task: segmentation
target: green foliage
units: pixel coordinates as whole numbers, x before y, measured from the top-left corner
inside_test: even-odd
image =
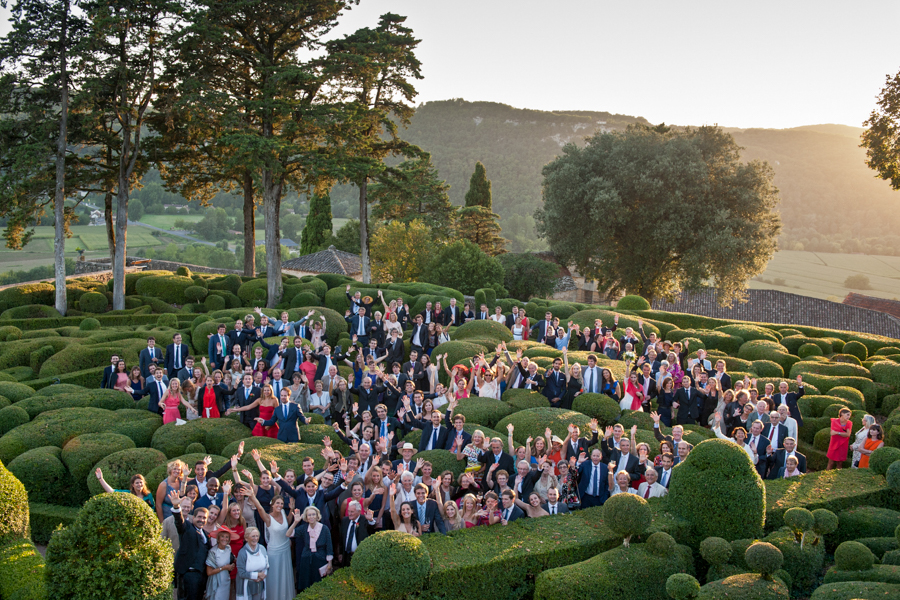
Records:
[[[95,598],[98,588],[115,597],[125,599],[162,600],[172,596],[169,590],[173,572],[173,556],[170,545],[162,538],[160,524],[155,515],[143,501],[131,494],[103,494],[88,501],[71,527],[53,536],[47,550],[47,580],[48,597],[63,599],[82,599]]]
[[[529,436],[533,438],[544,435],[545,429],[549,427],[553,434],[563,439],[568,435],[567,428],[570,423],[578,426],[581,431],[588,431],[590,420],[588,416],[575,411],[556,408],[534,408],[517,412],[510,415],[498,422],[495,428],[500,431],[506,431],[506,426],[511,423],[515,428],[513,436],[516,442],[524,445]]]
[[[432,163],[430,157],[423,157],[405,161],[396,166],[390,177],[383,177],[378,183],[369,185],[368,196],[372,204],[372,217],[386,224],[390,222],[408,223],[416,219],[421,220],[437,239],[450,239],[455,219],[455,209],[450,202],[448,194],[449,186],[439,178],[437,170]]]
[[[28,496],[24,485],[0,462],[0,544],[5,544],[11,541],[27,537],[29,532]]]
[[[745,562],[753,571],[762,574],[765,578],[770,579],[773,574],[780,569],[784,561],[783,553],[775,546],[766,542],[758,542],[751,545],[747,550],[745,554]]]
[[[77,517],[81,507],[65,507],[56,505],[30,502],[29,507],[31,531],[32,540],[36,543],[46,545],[49,541],[54,531],[60,526],[67,527],[71,525]]]
[[[886,474],[886,481],[888,486],[895,492],[900,493],[900,461],[896,461],[888,467]]]
[[[711,565],[718,565],[727,563],[730,559],[732,554],[732,548],[730,543],[726,540],[720,537],[711,536],[704,539],[699,546],[699,551],[704,560]]]
[[[691,600],[697,597],[700,592],[700,585],[696,578],[691,575],[684,573],[676,573],[669,576],[666,582],[666,592],[674,600]]]
[[[394,531],[384,531],[368,537],[359,545],[355,554],[351,575],[353,582],[360,591],[377,597],[396,598],[415,593],[422,589],[432,567],[432,560],[427,546],[418,538]],[[385,564],[391,565],[391,569],[384,569]]]
[[[31,420],[43,412],[74,407],[89,407],[100,408],[108,410],[131,409],[135,407],[135,403],[129,394],[117,390],[97,389],[66,394],[52,395],[38,395],[17,403],[17,406],[27,411]]]
[[[197,419],[178,426],[174,422],[164,425],[155,431],[152,439],[151,447],[161,451],[170,459],[186,453],[187,446],[192,443],[200,443],[211,453],[218,454],[230,443],[247,437],[248,433],[247,427],[232,419]]]
[[[0,595],[11,600],[43,600],[47,598],[45,589],[44,576],[44,559],[32,543],[26,540],[16,540],[0,546]]]
[[[880,600],[885,598],[898,597],[900,593],[900,585],[877,582],[847,581],[849,582],[832,582],[827,585],[823,585],[816,589],[810,597],[810,600]]]
[[[27,423],[30,419],[29,415],[23,408],[12,405],[0,409],[0,436],[1,436],[21,425]]]
[[[473,294],[476,289],[492,286],[503,280],[504,276],[503,266],[498,259],[486,253],[477,245],[467,239],[462,239],[438,248],[426,269],[423,279],[432,283],[457,289],[466,294]]]
[[[652,515],[647,501],[635,494],[618,494],[607,499],[603,506],[603,517],[605,524],[617,534],[627,540],[632,537],[640,535],[645,531],[652,521]]]
[[[559,266],[542,259],[532,253],[503,253],[498,258],[504,270],[503,285],[511,297],[526,300],[532,297],[548,297],[553,293],[559,271]],[[472,309],[477,312],[481,304],[476,294],[476,306]],[[489,309],[493,309],[493,303],[488,303]]]
[[[810,356],[819,356],[823,355],[823,351],[818,345],[810,343],[805,343],[798,348],[797,355],[801,358],[806,358]]]
[[[513,341],[512,335],[509,329],[502,324],[489,320],[473,320],[456,328],[453,337],[456,340],[466,340],[471,338],[484,339],[496,339],[498,344],[500,341],[509,342]]]
[[[674,472],[669,487],[668,503],[671,511],[691,523],[695,546],[708,536],[717,536],[729,540],[758,536],[762,529],[765,517],[765,487],[746,453],[733,443],[724,440],[712,439],[698,444]],[[741,519],[728,518],[729,511],[736,511],[742,515]]]
[[[37,502],[64,504],[69,500],[68,489],[70,483],[65,466],[60,459],[61,450],[57,447],[40,447],[23,453],[9,463],[9,469],[25,486],[30,499]]]
[[[754,373],[759,377],[775,377],[779,378],[784,377],[784,370],[782,366],[774,361],[766,360],[755,360],[750,363],[750,371]]]
[[[511,407],[506,403],[500,400],[478,397],[461,399],[453,414],[462,414],[466,416],[466,422],[479,423],[495,429],[497,423],[512,413]]]
[[[267,288],[268,282],[267,278],[256,278],[242,284],[236,293],[244,306],[264,306],[267,299]]]
[[[720,350],[729,354],[735,354],[744,342],[742,338],[735,337],[718,331],[711,331],[690,329],[684,330],[677,329],[668,332],[667,337],[672,342],[690,339],[690,349],[696,349],[696,343],[692,340],[699,340],[706,349],[711,349]]]
[[[212,293],[208,293],[204,301],[204,307],[209,312],[226,309],[226,299],[214,292]]]
[[[315,253],[322,249],[323,244],[330,238],[333,230],[330,195],[326,194],[313,194],[310,198],[309,207],[310,211],[307,217],[300,241],[300,255]]]
[[[185,298],[189,301],[198,303],[207,297],[209,291],[205,288],[200,286],[194,285],[195,286],[190,286],[184,290],[184,294]]]
[[[727,598],[735,600],[787,600],[790,596],[789,591],[783,582],[776,579],[768,580],[753,574],[741,574],[728,577],[722,580],[711,582],[703,586],[698,597],[699,600],[718,600],[722,598]]]
[[[0,381],[0,395],[4,396],[14,403],[34,395],[35,391],[34,389],[27,385],[15,382]]]
[[[290,302],[292,308],[298,308],[320,306],[320,300],[318,296],[311,292],[301,292],[293,297]]]
[[[60,457],[71,477],[74,492],[80,492],[84,499],[89,495],[87,484],[89,477],[93,476],[94,465],[111,454],[123,450],[135,448],[134,440],[124,435],[113,433],[94,433],[79,436],[72,439],[64,446]]]
[[[866,346],[860,342],[856,341],[850,341],[843,346],[842,352],[845,354],[849,354],[855,356],[860,360],[866,360],[868,357],[868,350]]]
[[[186,303],[185,290],[189,287],[195,285],[194,280],[188,277],[165,275],[154,275],[139,279],[136,284],[135,288],[137,294],[155,297],[169,304],[177,304],[182,305]]]
[[[617,402],[605,394],[583,393],[576,397],[572,405],[572,409],[589,417],[597,419],[600,427],[612,426],[620,417],[621,411]]]
[[[515,412],[526,409],[535,408],[549,407],[549,401],[543,395],[538,392],[521,389],[507,389],[503,394],[502,399],[511,407],[513,412]],[[582,410],[578,411],[588,415],[588,413]]]
[[[95,292],[88,292],[80,296],[79,302],[79,306],[82,311],[90,313],[103,313],[107,311],[109,304],[107,297],[104,294]]]
[[[835,551],[835,565],[837,569],[845,571],[862,571],[870,569],[874,565],[875,557],[869,548],[855,541],[845,541],[840,544]]]
[[[634,311],[649,310],[651,309],[650,303],[645,299],[640,296],[634,295],[626,295],[619,300],[616,304],[616,308],[619,310],[630,310]]]
[[[86,318],[79,324],[79,329],[83,331],[93,331],[98,330],[102,327],[100,323],[97,319],[91,318]]]
[[[670,297],[680,289],[695,289],[712,279],[725,298],[733,298],[745,289],[746,281],[762,272],[773,251],[781,221],[773,211],[777,200],[770,167],[758,162],[741,163],[734,138],[715,127],[662,132],[636,126],[620,132],[598,134],[589,139],[584,149],[572,144],[565,147],[561,156],[543,168],[543,206],[535,212],[538,234],[546,240],[562,264],[573,264],[579,273],[596,282],[601,293],[626,289],[646,298]],[[676,229],[689,220],[699,242],[686,252],[679,252],[679,261],[663,263],[650,258],[669,251],[657,245],[641,250],[623,240],[661,236],[674,242]],[[659,223],[645,219],[650,207],[667,215],[672,234],[659,230]],[[724,192],[731,214],[723,220],[718,218]],[[604,240],[602,244],[582,232],[603,230]],[[692,197],[689,217],[685,206],[676,199]],[[679,173],[677,191],[671,187],[672,173]],[[572,214],[581,215],[578,227],[571,227]],[[746,239],[757,240],[747,246]],[[650,262],[657,266],[648,271]],[[635,181],[647,183],[636,187]]]
[[[111,453],[94,465],[94,468],[101,468],[107,483],[115,489],[128,489],[131,477],[136,474],[142,474],[146,477],[153,469],[166,464],[167,460],[166,456],[157,450],[150,448],[133,448]],[[94,474],[90,473],[87,477],[88,492],[93,496],[104,492]]]
[[[749,361],[762,360],[770,360],[777,363],[787,372],[797,359],[789,354],[788,349],[779,343],[761,339],[745,342],[738,350],[738,357]]]
[[[795,534],[800,534],[813,529],[815,523],[815,519],[812,512],[802,507],[793,507],[784,512],[784,521],[786,525],[790,527]]]

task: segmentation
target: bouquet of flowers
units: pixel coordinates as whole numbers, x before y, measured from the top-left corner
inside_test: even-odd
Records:
[[[623,354],[623,360],[627,363],[632,363],[634,362],[636,358],[636,354],[632,351],[628,351]]]

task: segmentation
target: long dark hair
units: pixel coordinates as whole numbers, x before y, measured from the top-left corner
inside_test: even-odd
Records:
[[[403,522],[402,511],[403,506],[409,505],[411,510],[410,522],[412,526],[416,526],[419,524],[418,517],[418,513],[414,505],[415,503],[408,501],[406,501],[401,504],[400,510],[398,510],[398,514],[400,517],[401,522]]]

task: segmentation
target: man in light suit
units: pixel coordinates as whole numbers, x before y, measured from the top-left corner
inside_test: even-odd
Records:
[[[552,516],[558,514],[569,514],[568,506],[564,503],[560,502],[558,489],[554,487],[547,490],[548,501],[541,505],[541,508],[548,512]]]
[[[181,344],[181,333],[176,333],[172,338],[172,343],[166,347],[166,373],[171,377],[177,377],[180,370],[184,368],[185,360],[191,352],[187,344]]]
[[[114,354],[111,357],[111,364],[104,368],[101,389],[112,388],[115,383],[116,377],[113,376],[116,370],[120,355]]]
[[[142,376],[146,379],[150,377],[149,365],[154,364],[161,368],[164,363],[164,359],[162,351],[155,346],[155,337],[149,337],[147,341],[147,348],[141,350],[139,357],[139,364]]]
[[[348,322],[351,335],[355,335],[358,343],[362,347],[368,346],[369,337],[370,319],[365,316],[365,308],[359,307],[357,315],[351,315],[348,310],[345,319]]]
[[[780,423],[780,414],[776,411],[769,412],[769,424],[765,425],[762,432],[763,436],[770,440],[770,443],[773,449],[776,450],[784,448],[784,441],[789,435],[787,427]]]
[[[416,501],[413,508],[417,513],[422,529],[423,533],[431,533],[438,532],[441,534],[446,534],[446,526],[443,520],[438,506],[436,502],[427,498],[429,491],[428,486],[420,482],[415,488]]]
[[[524,511],[515,505],[516,493],[513,489],[507,489],[502,492],[501,497],[502,501],[501,522],[502,525],[506,525],[518,519],[525,517]]]
[[[298,421],[305,425],[308,421],[302,413],[298,404],[290,403],[291,391],[289,388],[281,389],[280,400],[280,404],[275,410],[272,417],[267,420],[258,417],[254,419],[265,427],[269,427],[277,423],[279,427],[277,439],[284,443],[299,443],[300,439],[298,425]]]
[[[661,497],[665,496],[669,492],[667,488],[658,483],[657,479],[658,477],[656,469],[647,469],[645,475],[646,481],[640,484],[638,488],[638,495],[645,499]]]
[[[787,436],[795,439],[796,441],[798,434],[798,425],[795,419],[790,416],[788,405],[780,405],[778,409],[780,423],[784,425],[787,428],[788,432]]]
[[[608,465],[602,462],[602,451],[598,448],[594,448],[591,452],[590,459],[582,461],[578,466],[579,481],[578,488],[582,508],[588,508],[601,505],[609,498],[608,475]]]
[[[807,458],[796,450],[796,440],[790,436],[784,439],[784,447],[775,451],[769,455],[770,467],[767,479],[778,479],[779,470],[786,466],[786,461],[789,456],[795,457],[798,461],[798,470],[802,473],[807,473]]]

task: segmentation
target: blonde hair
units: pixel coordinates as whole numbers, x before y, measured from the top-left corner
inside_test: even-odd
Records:
[[[451,519],[448,515],[445,520],[450,530],[462,529],[464,526],[461,511],[453,501],[448,501],[443,504],[445,514],[449,506],[452,505],[455,510],[455,518]]]
[[[245,529],[244,537],[245,541],[249,542],[250,538],[250,536],[254,531],[258,534],[260,533],[258,528],[254,527],[249,527]]]
[[[172,475],[176,467],[180,467],[182,472],[186,472],[188,469],[188,465],[184,462],[180,460],[176,459],[167,464],[167,476]]]

